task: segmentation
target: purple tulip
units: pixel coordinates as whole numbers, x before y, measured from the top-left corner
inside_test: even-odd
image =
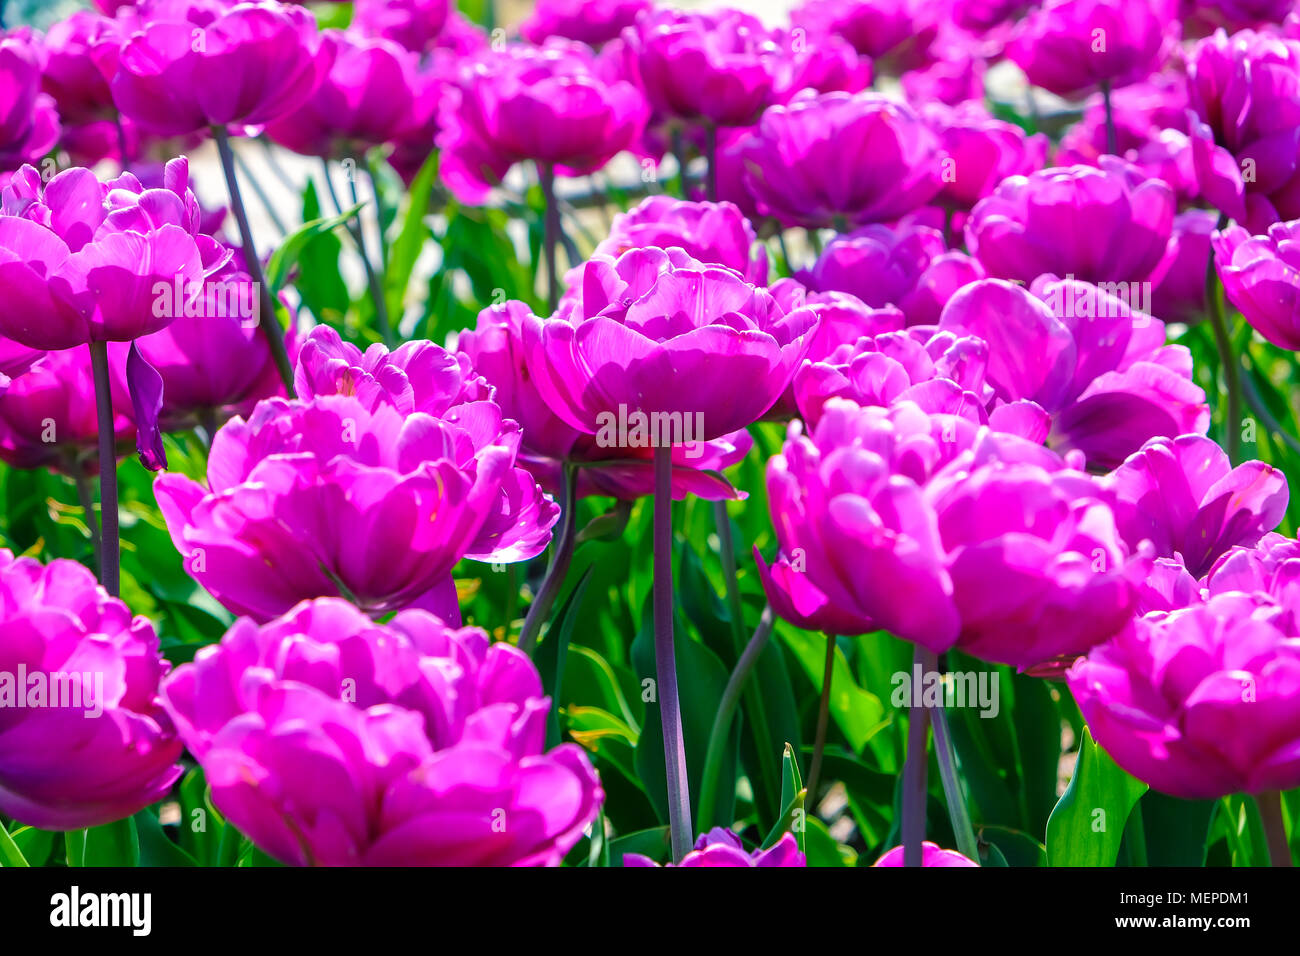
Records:
[[[1300,255],[1296,240],[1300,238],[1300,220],[1270,225],[1266,235],[1251,236],[1239,226],[1231,226],[1213,238],[1215,261],[1227,298],[1265,339],[1282,348],[1300,351],[1300,298],[1296,295],[1300,286]]]
[[[513,45],[499,52],[491,50],[471,60],[464,68],[457,95],[449,96],[442,105],[438,144],[444,151],[439,172],[449,189],[465,202],[481,202],[514,163],[531,160],[546,166],[554,166],[561,175],[583,175],[601,168],[616,154],[634,146],[640,139],[649,111],[640,90],[625,80],[611,80],[584,44],[554,40],[541,47]]]
[[[937,103],[954,106],[974,100],[982,100],[985,94],[984,79],[987,67],[982,59],[972,55],[964,45],[955,45],[946,50],[943,57],[924,67],[910,70],[901,77],[901,86],[908,102],[919,109],[926,104]]]
[[[769,849],[757,849],[749,853],[737,835],[727,828],[716,827],[697,839],[693,847],[676,866],[685,867],[806,867],[806,858],[793,834],[786,832]],[[656,863],[645,855],[628,853],[623,856],[623,867],[657,867]]]
[[[1174,12],[1175,0],[1155,0],[1137,5],[1126,0],[1048,0],[1022,20],[1006,47],[1007,56],[1024,70],[1031,83],[1065,98],[1089,91],[1103,84],[1121,86],[1146,78],[1167,58],[1179,38]]]
[[[55,147],[60,134],[60,122],[53,98],[41,92],[42,71],[47,54],[29,35],[19,32],[0,38],[0,167],[11,169],[23,163],[37,161]]]
[[[553,36],[579,41],[595,47],[617,38],[625,28],[632,26],[641,14],[654,8],[654,0],[538,0],[532,13],[519,27],[521,35],[532,43],[541,44]]]
[[[457,454],[463,467],[471,467],[467,454],[477,456],[499,443],[518,449],[520,440],[518,424],[506,418],[500,406],[492,399],[490,386],[468,367],[467,358],[450,353],[428,341],[411,341],[389,353],[382,345],[372,345],[364,355],[354,345],[343,343],[332,329],[320,326],[311,332],[299,353],[295,386],[299,398],[329,394],[355,395],[370,411],[387,404],[401,413],[426,415],[441,419],[459,431]],[[546,548],[559,511],[526,469],[515,466],[502,478],[497,506],[491,511],[466,556],[489,562],[510,562],[530,559]]]
[[[1208,201],[1258,234],[1265,232],[1272,222],[1300,218],[1300,42],[1244,30],[1228,38],[1221,30],[1194,46],[1187,57],[1189,100],[1200,121],[1193,127],[1193,156],[1201,190]]]
[[[122,47],[117,74],[112,83],[113,98],[120,111],[151,132],[163,136],[184,135],[211,127],[264,125],[303,106],[329,68],[328,58],[318,55],[319,39],[312,16],[301,7],[264,0],[258,3],[243,3],[217,14],[199,8],[173,12],[177,19],[149,19]]]
[[[533,321],[531,311],[523,303],[510,302],[481,311],[476,328],[459,334],[458,349],[493,387],[493,400],[500,405],[505,415],[520,422],[522,434],[519,462],[547,490],[556,495],[562,491],[561,470],[564,463],[597,466],[578,468],[577,496],[603,495],[630,501],[653,493],[653,448],[602,447],[592,435],[578,430],[556,415],[539,391],[525,358],[523,327],[526,321]],[[679,500],[691,495],[709,500],[743,498],[745,493],[734,488],[721,473],[744,458],[752,444],[751,436],[744,429],[705,442],[702,448],[673,447],[672,496]]]
[[[1160,438],[1149,441],[1109,476],[1117,497],[1116,516],[1121,533],[1132,548],[1145,539],[1153,543],[1157,557],[1179,557],[1191,575],[1200,579],[1216,560],[1234,546],[1253,546],[1284,517],[1289,498],[1287,479],[1280,470],[1257,460],[1232,468],[1226,454],[1213,440],[1199,435],[1185,435],[1175,439]]]
[[[77,11],[67,18],[52,24],[43,41],[46,57],[41,81],[42,89],[54,99],[63,123],[80,124],[112,117],[114,109],[110,83],[117,71],[120,49],[126,38],[123,23],[89,11]]]
[[[330,65],[310,98],[298,108],[277,118],[267,128],[267,135],[276,142],[300,154],[331,158],[361,155],[368,147],[397,139],[409,131],[413,118],[426,119],[416,108],[416,56],[391,41],[366,38],[338,31],[323,32],[319,56]]]
[[[44,353],[28,353],[29,368],[12,378],[0,393],[0,459],[13,467],[27,469],[48,468],[73,476],[90,476],[98,473],[98,426],[90,360],[84,348]],[[125,368],[126,348],[110,348],[111,383],[114,401],[114,427],[117,443],[124,446],[135,438],[136,430],[130,412],[132,405],[128,394]]]
[[[954,109],[933,102],[921,109],[921,116],[939,136],[941,146],[948,158],[944,165],[943,186],[937,202],[958,209],[967,209],[973,206],[1008,176],[1030,174],[1042,168],[1046,155],[1048,140],[1043,133],[1028,137],[1020,127],[994,118],[981,103],[971,102]]]
[[[455,6],[450,0],[356,0],[351,27],[364,36],[383,38],[396,43],[410,51],[418,53],[426,52],[437,40],[445,27]]]
[[[832,34],[844,37],[862,54],[884,61],[892,68],[900,70],[914,65],[925,53],[937,30],[937,18],[933,15],[932,7],[921,0],[806,0],[790,14],[794,26],[805,30],[814,38],[824,34]]]
[[[1070,688],[1095,739],[1123,769],[1158,790],[1184,799],[1212,799],[1234,793],[1288,790],[1300,785],[1300,641],[1279,626],[1282,609],[1261,595],[1226,592],[1201,605],[1146,616],[1074,665],[1067,675]]]
[[[1047,169],[1025,176],[1010,177],[976,205],[965,227],[967,247],[992,277],[1031,281],[1046,273],[1092,282],[1137,282],[1147,279],[1163,257],[1171,235],[1175,210],[1175,196],[1167,183],[1147,177],[1135,167],[1115,157],[1101,157],[1100,168],[1080,166]]]
[[[608,236],[596,247],[595,252],[615,259],[631,249],[653,247],[665,249],[678,247],[701,263],[722,265],[739,273],[750,283],[761,286],[767,284],[768,262],[765,248],[759,246],[752,226],[733,204],[683,201],[664,195],[650,197],[631,210],[614,216]]]
[[[1168,321],[1192,324],[1202,319],[1207,312],[1206,276],[1211,254],[1212,237],[1216,228],[1218,214],[1212,210],[1192,209],[1175,216],[1170,243],[1163,260],[1152,273],[1151,311]]]
[[[870,619],[835,606],[826,595],[813,584],[802,570],[786,556],[778,555],[769,567],[756,545],[753,552],[761,585],[775,615],[803,630],[817,631],[832,635],[854,635],[870,633],[878,629],[878,625]]]
[[[1289,634],[1300,633],[1300,620],[1297,616],[1300,594],[1300,544],[1280,534],[1271,532],[1264,535],[1253,546],[1233,546],[1218,559],[1203,580],[1206,597],[1233,591],[1265,594],[1282,610],[1276,619],[1279,627]],[[1200,602],[1199,593],[1196,600],[1167,606],[1170,610]]]
[[[581,281],[550,320],[526,315],[523,328],[524,357],[544,400],[569,426],[597,437],[598,445],[637,448],[706,442],[751,425],[781,397],[804,354],[817,316],[806,308],[786,314],[768,291],[752,286],[730,269],[696,261],[679,249],[630,250],[617,260],[598,254],[585,265]]]
[[[799,274],[798,279],[814,291],[850,293],[875,309],[892,304],[901,309],[911,325],[928,325],[936,323],[944,305],[959,288],[984,277],[983,268],[974,260],[959,251],[947,251],[943,236],[938,230],[922,225],[901,224],[895,227],[874,224],[831,240],[812,268]]]
[[[217,809],[267,853],[287,864],[336,866],[489,865],[557,865],[596,815],[604,793],[586,755],[574,743],[543,750],[549,703],[536,670],[524,653],[475,629],[454,630],[425,611],[403,611],[381,626],[344,601],[327,598],[300,604],[283,617],[260,627],[248,620],[237,621],[219,644],[208,646],[167,680],[162,694],[187,747],[203,765]]]
[[[772,103],[784,56],[776,33],[767,29],[754,17],[733,9],[705,12],[662,9],[645,14],[624,32],[621,42],[624,72],[643,90],[658,123],[679,120],[710,123],[719,126],[745,126],[754,123],[766,107]]]
[[[1192,381],[1191,355],[1183,345],[1165,346],[1165,324],[1136,309],[1138,298],[1119,288],[1121,295],[1093,285],[1046,276],[1035,282],[1031,291],[1001,280],[983,280],[965,287],[950,300],[939,322],[940,330],[977,337],[989,343],[988,379],[998,404],[1028,400],[1042,407],[1053,419],[1049,443],[1061,453],[1076,450],[1095,468],[1113,468],[1153,437],[1206,431],[1210,420],[1204,391]]]
[[[183,159],[169,164],[168,188],[145,190],[130,173],[104,185],[86,168],[69,168],[44,184],[34,167],[24,166],[4,189],[0,214],[0,333],[34,349],[67,349],[93,341],[127,341],[163,328],[172,317],[157,314],[155,286],[198,282],[206,269],[220,267],[223,256],[215,242],[198,234],[198,203],[188,188],[188,169]]]
[[[872,93],[853,94],[834,92],[820,95],[801,94],[785,106],[775,106],[764,113],[753,138],[745,146],[744,161],[749,167],[748,185],[757,198],[760,209],[786,223],[809,227],[843,227],[895,220],[931,200],[941,190],[944,154],[937,138],[909,107]]]
[[[1114,635],[1133,615],[1141,560],[1129,554],[1117,532],[1105,489],[1031,440],[985,428],[957,415],[927,415],[913,403],[903,401],[890,409],[861,407],[842,399],[829,400],[810,438],[794,423],[783,453],[768,464],[769,500],[781,552],[793,570],[801,571],[833,611],[866,621],[939,653],[956,644],[971,654],[1022,669],[1055,668]],[[813,600],[803,614],[826,609]]]
[[[922,867],[978,867],[978,864],[956,851],[943,849],[929,841],[923,841],[922,846]],[[882,855],[872,866],[876,867],[903,867],[905,848],[900,844]]]
[[[1217,28],[1225,28],[1230,32],[1248,28],[1257,28],[1282,23],[1293,10],[1296,0],[1183,0],[1184,16],[1187,27],[1200,36]]]
[[[486,401],[454,406],[441,419],[421,410],[404,414],[396,403],[360,386],[355,394],[320,395],[308,402],[262,401],[247,420],[235,417],[216,434],[209,457],[207,487],[180,475],[165,475],[155,483],[155,492],[174,541],[192,575],[231,610],[266,621],[305,598],[343,594],[375,614],[438,600],[445,592],[451,567],[465,555],[503,561],[537,554],[545,547],[559,510],[513,465],[519,442],[518,426],[502,419],[498,406]],[[397,379],[396,392],[410,382],[388,362],[384,389]]]
[[[818,35],[812,39],[797,28],[788,32],[777,32],[775,41],[785,54],[778,64],[773,96],[773,103],[787,103],[803,90],[812,90],[819,93],[837,91],[855,93],[870,89],[873,78],[873,65],[870,58],[862,55],[846,40],[836,34]]]
[[[0,548],[0,715],[0,813],[44,830],[75,830],[125,819],[167,795],[180,773],[181,743],[158,698],[158,686],[169,665],[160,657],[158,637],[148,619],[132,616],[126,605],[99,588],[90,572],[74,562],[58,558],[47,566]]]

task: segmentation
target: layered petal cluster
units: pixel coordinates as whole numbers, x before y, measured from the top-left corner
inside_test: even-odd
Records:
[[[164,797],[180,774],[181,742],[159,699],[159,681],[169,666],[160,656],[158,638],[147,618],[133,617],[126,605],[100,588],[89,571],[73,561],[57,559],[47,565],[0,550],[0,813],[43,830],[70,830],[96,826],[128,817]]]
[[[957,290],[986,275],[978,262],[960,251],[948,251],[941,231],[922,224],[904,222],[892,227],[884,224],[872,224],[832,239],[811,269],[801,271],[797,278],[813,292],[835,292],[850,293],[871,307],[898,306],[912,325],[930,325],[936,323],[943,307]]]
[[[390,40],[413,52],[422,53],[437,43],[444,28],[452,26],[455,4],[448,0],[356,0],[351,27],[363,35]]]
[[[948,107],[941,103],[930,103],[920,108],[921,116],[939,136],[941,146],[947,156],[939,202],[955,209],[968,209],[993,191],[1002,180],[1014,175],[1027,175],[1043,168],[1049,142],[1044,134],[1027,135],[1019,126],[994,118],[981,103],[972,100],[957,107]]]
[[[540,44],[552,37],[566,38],[598,46],[618,37],[624,29],[633,25],[641,14],[654,8],[654,0],[538,0],[531,14],[519,27],[521,35],[531,42]]]
[[[1177,0],[1151,0],[1138,4],[1120,0],[1048,0],[1039,8],[1031,12],[1021,21],[1006,47],[1007,56],[1024,70],[1031,83],[1066,98],[1096,88],[1103,83],[1119,86],[1142,79],[1156,71],[1178,42]]]
[[[765,250],[758,245],[753,227],[734,204],[677,200],[667,195],[657,195],[648,198],[629,211],[617,214],[612,221],[608,236],[597,245],[595,252],[615,258],[632,249],[654,247],[665,249],[677,247],[701,263],[722,265],[739,273],[750,283],[761,286],[767,284],[769,264]]]
[[[508,302],[500,306],[482,310],[475,329],[460,333],[457,348],[493,388],[493,398],[505,415],[519,422],[523,432],[519,461],[546,490],[559,495],[562,487],[562,467],[566,463],[579,465],[577,491],[578,496],[603,495],[628,501],[654,493],[653,447],[602,446],[593,435],[576,428],[557,415],[542,396],[525,354],[524,325],[537,320],[525,303]],[[752,439],[743,428],[695,446],[675,445],[672,454],[671,491],[676,500],[691,495],[710,500],[745,497],[723,477],[722,471],[741,460],[752,446]]]
[[[363,353],[327,327],[318,327],[308,336],[299,355],[295,378],[297,396],[354,395],[371,411],[385,404],[404,415],[419,414],[434,417],[451,429],[455,437],[455,460],[464,468],[473,468],[475,459],[497,447],[508,447],[517,455],[521,440],[519,423],[508,418],[493,397],[491,386],[472,370],[465,355],[455,355],[425,340],[410,341],[392,352],[377,343]],[[525,468],[512,466],[501,478],[495,507],[491,507],[466,556],[489,562],[512,562],[532,558],[546,548],[559,510]]]
[[[11,169],[23,163],[38,161],[57,144],[60,133],[60,119],[53,99],[42,91],[42,71],[46,58],[44,50],[27,35],[18,32],[0,37],[0,167]]]
[[[936,34],[938,19],[932,7],[921,0],[805,0],[791,13],[792,22],[815,38],[827,33],[844,37],[862,54],[883,60],[896,69],[915,65],[923,57]]]
[[[236,417],[219,430],[209,452],[207,485],[174,473],[155,482],[155,495],[188,572],[232,611],[266,621],[308,597],[344,595],[371,613],[380,614],[414,605],[445,607],[451,567],[481,546],[486,552],[500,542],[519,437],[517,426],[504,421],[495,405],[480,402],[458,422],[417,411],[406,416],[386,401],[371,405],[353,395],[323,395],[304,403],[270,399],[259,403],[247,420]],[[544,546],[557,512],[551,507],[535,526],[518,528],[512,543]]]
[[[259,626],[246,619],[237,622],[219,644],[206,647],[167,680],[162,694],[186,745],[204,767],[216,807],[268,854],[287,864],[336,866],[491,865],[557,865],[596,814],[604,794],[587,756],[573,743],[545,751],[546,720],[550,705],[535,667],[522,652],[475,629],[454,630],[426,611],[403,611],[381,626],[341,599],[324,598],[300,604],[278,620]]]
[[[1000,279],[980,280],[960,290],[944,308],[938,328],[960,336],[974,336],[988,343],[987,379],[997,404],[1033,401],[1051,416],[1050,444],[1060,452],[1080,451],[1091,466],[1105,471],[1115,467],[1152,437],[1206,432],[1210,419],[1204,391],[1193,381],[1191,355],[1183,345],[1165,345],[1165,325],[1139,309],[1141,294],[1138,282],[1096,285],[1044,275],[1028,289]]]
[[[297,5],[263,0],[212,11],[199,5],[169,7],[165,14],[146,18],[121,49],[116,76],[112,79],[113,100],[120,111],[151,133],[164,136],[186,135],[210,127],[264,125],[304,105],[330,67],[328,56],[322,56],[319,37],[312,14]]]
[[[816,313],[806,308],[787,313],[767,290],[754,287],[733,270],[697,261],[679,249],[631,249],[617,260],[600,254],[591,259],[553,318],[524,317],[523,352],[538,391],[559,417],[575,429],[625,447],[706,442],[746,427],[764,414],[785,391],[808,346],[808,334],[816,326]],[[630,428],[623,439],[611,433],[618,416],[633,413],[649,418],[647,442],[634,441]]]
[[[1272,222],[1300,218],[1300,42],[1272,34],[1243,30],[1228,37],[1221,29],[1192,48],[1187,63],[1189,102],[1199,121],[1192,128],[1193,157],[1201,191],[1211,204],[1257,233],[1264,233]]]
[[[416,81],[417,56],[392,41],[332,30],[323,32],[318,57],[327,63],[318,86],[302,105],[271,122],[266,133],[274,141],[300,154],[330,158],[361,156],[368,147],[396,140],[410,132],[414,120],[424,120],[415,99],[422,92]]]
[[[1233,225],[1217,234],[1212,240],[1216,266],[1228,299],[1263,337],[1275,345],[1290,350],[1300,350],[1300,219],[1269,226],[1266,234],[1251,236],[1243,227]]]
[[[956,645],[977,656],[1023,669],[1059,666],[1116,634],[1132,616],[1136,605],[1135,562],[1118,535],[1106,490],[1038,444],[952,415],[931,415],[908,401],[884,410],[834,398],[825,404],[818,426],[808,435],[794,422],[783,452],[768,463],[769,501],[783,560],[767,575],[770,584],[803,576],[796,590],[784,589],[802,617],[870,624],[939,652]]]
[[[1286,619],[1281,608],[1261,595],[1227,592],[1210,597],[1206,603],[1140,618],[1111,642],[1096,649],[1067,672],[1069,686],[1095,739],[1126,771],[1160,791],[1186,799],[1212,799],[1230,794],[1292,789],[1300,784],[1300,640],[1281,624]]]
[[[627,80],[613,78],[584,44],[554,39],[539,47],[517,44],[472,57],[461,71],[457,95],[448,95],[440,112],[439,146],[444,150],[439,173],[451,191],[467,202],[480,202],[515,163],[531,160],[567,175],[584,175],[603,167],[614,155],[638,144],[650,111],[640,90]]]
[[[640,86],[653,109],[655,124],[677,120],[711,123],[718,126],[749,126],[773,101],[781,73],[784,53],[776,33],[766,28],[757,18],[736,9],[723,9],[711,12],[659,9],[639,17],[634,25],[625,30],[622,39],[623,71]]]
[[[763,213],[773,215],[787,225],[848,228],[876,222],[894,221],[932,200],[941,190],[944,153],[938,138],[910,107],[873,93],[833,93],[797,95],[788,105],[771,107],[763,115],[752,138],[746,144],[742,159],[748,169],[747,184]]]
[[[182,158],[168,163],[164,187],[147,190],[130,172],[104,184],[87,168],[72,168],[59,173],[44,184],[35,167],[23,166],[4,188],[0,208],[0,333],[34,349],[67,349],[93,341],[127,341],[162,329],[173,319],[166,309],[158,309],[158,288],[189,287],[226,263],[231,253],[200,233],[200,207],[188,185],[188,163]]]
[[[1194,578],[1205,576],[1215,561],[1235,546],[1250,547],[1275,528],[1284,515],[1289,499],[1288,483],[1282,471],[1257,460],[1232,468],[1225,452],[1213,440],[1197,435],[1152,439],[1105,479],[1114,486],[1117,501],[1116,514],[1121,533],[1133,548],[1146,539],[1152,542],[1158,557],[1178,557]]]
[[[769,848],[746,851],[740,838],[728,828],[716,827],[700,837],[677,866],[684,867],[806,867],[806,859],[793,834],[788,832]],[[655,867],[659,865],[642,854],[625,854],[623,861],[624,867]]]
[[[1176,207],[1174,191],[1164,181],[1147,177],[1141,170],[1115,157],[1100,157],[1100,167],[1080,166],[1050,168],[1024,176],[1011,176],[975,206],[965,227],[966,245],[991,276],[1030,282],[1046,272],[1092,282],[1133,282],[1146,280],[1162,259],[1171,235]]]

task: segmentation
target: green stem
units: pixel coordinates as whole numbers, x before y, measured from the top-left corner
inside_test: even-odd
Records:
[[[1234,355],[1226,321],[1221,284],[1218,279],[1213,255],[1211,256],[1207,268],[1206,287],[1211,323],[1224,374],[1227,397],[1227,419],[1224,424],[1225,428],[1226,449],[1230,462],[1235,465],[1240,463],[1241,425],[1241,371],[1239,359]]]
[[[909,708],[909,723],[904,774],[901,830],[903,839],[905,868],[922,866],[922,845],[926,828],[929,710],[921,700],[913,699]],[[923,682],[925,675],[937,669],[937,655],[917,644],[914,654],[914,668],[920,665]],[[914,687],[914,698],[918,695]]]
[[[836,645],[836,639],[834,635],[827,633],[823,682],[820,693],[814,750],[809,773],[806,792],[806,804],[814,812],[817,805],[817,792],[829,721],[829,701],[831,693]]]
[[[756,629],[748,644],[740,656],[723,692],[710,734],[701,784],[699,810],[701,832],[706,832],[716,824],[714,816],[721,764],[728,739],[733,716],[752,670],[767,644],[773,627],[773,617],[770,607],[765,607]]]
[[[1101,86],[1104,107],[1107,148],[1107,153],[1113,155],[1117,154],[1117,133],[1114,118],[1112,100],[1112,91],[1110,81],[1102,81]]]
[[[1282,808],[1282,799],[1280,791],[1268,791],[1255,796],[1268,846],[1272,867],[1290,867],[1294,865],[1285,829]]]
[[[936,750],[941,779],[958,850],[970,859],[978,863],[978,845],[962,790],[960,778],[957,771],[955,754],[948,725],[945,707],[941,706],[933,711],[933,725]]]
[[[557,246],[560,236],[560,213],[555,194],[555,175],[553,165],[544,163],[538,163],[538,171],[545,204],[543,245],[547,276],[547,301],[549,313],[553,315],[557,308],[560,295],[557,262]]]
[[[89,344],[96,400],[99,458],[99,477],[101,510],[100,559],[99,564],[101,584],[110,595],[118,597],[120,588],[119,520],[118,507],[116,441],[107,342],[93,340]]]

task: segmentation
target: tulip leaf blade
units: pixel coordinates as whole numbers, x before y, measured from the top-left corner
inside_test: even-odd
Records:
[[[1148,787],[1122,770],[1093,739],[1086,728],[1080,743],[1078,759],[1069,785],[1049,818],[1046,834],[1046,848],[1049,866],[1113,866],[1117,858],[1127,820],[1134,806]]]

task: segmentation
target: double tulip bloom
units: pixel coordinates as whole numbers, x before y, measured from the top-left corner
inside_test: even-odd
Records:
[[[0,162],[6,170],[23,163],[37,161],[54,147],[60,136],[59,116],[52,98],[41,90],[45,52],[29,35],[20,32],[0,37]]]
[[[609,69],[584,44],[554,40],[541,47],[514,44],[502,50],[487,50],[464,65],[454,93],[447,97],[440,114],[439,145],[443,150],[439,173],[450,190],[466,202],[481,202],[517,162],[532,161],[565,175],[583,175],[600,169],[616,154],[639,143],[649,111],[641,92],[626,80],[611,77]]]
[[[1137,599],[1133,580],[1143,562],[1123,546],[1106,490],[1035,442],[951,415],[928,415],[913,403],[866,409],[843,399],[831,399],[811,435],[794,423],[783,452],[768,465],[769,501],[784,563],[778,576],[800,588],[791,601],[805,619],[824,614],[827,622],[857,624],[854,631],[883,629],[940,653],[955,645],[979,657],[1023,669],[1057,667],[1117,633],[1131,619]]]
[[[341,600],[327,598],[301,604],[284,617],[260,627],[247,619],[237,622],[219,644],[207,647],[168,679],[162,692],[183,741],[203,766],[217,809],[272,857],[292,865],[446,866],[557,865],[595,816],[604,796],[587,756],[574,743],[544,750],[549,703],[534,665],[522,652],[475,629],[453,629],[426,611],[403,611],[381,626]]]
[[[97,585],[91,572],[74,562],[57,558],[48,565],[0,551],[0,813],[43,830],[71,830],[97,826],[127,817],[163,798],[180,775],[181,743],[159,699],[159,680],[168,672],[152,625]]]
[[[1252,236],[1240,226],[1232,226],[1215,236],[1213,242],[1215,261],[1228,300],[1241,311],[1246,320],[1270,343],[1289,350],[1300,350],[1300,230],[1300,220],[1270,225],[1266,234]]]
[[[494,562],[532,558],[546,547],[559,510],[527,473],[515,465],[521,430],[491,401],[473,397],[479,390],[454,356],[426,342],[413,342],[390,354],[379,345],[364,356],[324,328],[315,330],[300,355],[296,384],[302,401],[272,399],[259,403],[248,419],[234,418],[216,434],[209,457],[207,486],[177,474],[162,476],[154,491],[187,570],[232,611],[265,621],[309,597],[343,595],[374,615],[413,606],[436,608],[446,618],[457,616],[449,571],[463,556]]]
[[[806,859],[793,834],[786,831],[771,847],[747,852],[739,837],[729,829],[717,827],[700,837],[689,852],[675,865],[682,867],[806,867]],[[623,859],[623,867],[654,867],[658,865],[648,857],[638,854],[626,854]]]

